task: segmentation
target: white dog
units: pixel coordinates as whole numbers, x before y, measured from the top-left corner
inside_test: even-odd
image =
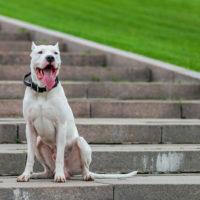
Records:
[[[54,180],[57,182],[65,182],[71,175],[78,174],[82,174],[84,179],[88,181],[97,178],[117,178],[130,177],[138,173],[135,171],[128,174],[96,174],[89,171],[89,166],[91,162],[91,149],[90,147],[83,137],[79,136],[75,123],[73,114],[68,102],[61,84],[58,80],[58,76],[61,64],[60,54],[59,50],[58,43],[54,46],[50,45],[43,45],[37,46],[32,42],[31,62],[30,66],[31,70],[31,76],[30,82],[23,81],[27,86],[23,102],[23,113],[26,124],[26,134],[28,147],[27,154],[27,161],[25,169],[22,175],[17,178],[17,181],[22,182],[29,181],[30,178],[49,178],[54,176]],[[35,154],[37,158],[44,167],[44,172],[40,173],[33,173],[34,158]],[[30,73],[25,76],[30,75]]]

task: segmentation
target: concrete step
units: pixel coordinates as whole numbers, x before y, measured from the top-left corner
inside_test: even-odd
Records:
[[[191,144],[200,144],[200,120],[194,119],[125,119],[121,118],[113,119],[104,118],[98,119],[80,119],[76,119],[76,124],[80,135],[86,139],[88,143],[93,144],[125,144],[129,143],[138,144]],[[0,118],[0,143],[26,143],[25,130],[25,121],[21,118]]]
[[[88,182],[80,180],[80,178],[75,180],[69,180],[65,183],[60,184],[52,182],[54,180],[32,180],[26,183],[22,183],[16,182],[16,177],[0,177],[0,186],[1,200],[5,199],[9,200],[16,199],[23,199],[36,200],[34,199],[53,200],[53,199],[60,200],[67,199],[72,200],[76,199],[83,200],[98,200],[102,199],[107,200],[130,200],[134,199],[141,200],[181,200],[199,200],[200,180],[200,174],[187,174],[185,175],[142,175],[138,175],[132,178],[126,179],[112,179],[108,180],[102,179],[103,180],[98,179],[93,182]]]
[[[185,118],[200,118],[200,101],[196,100],[192,101],[183,101],[182,104],[182,116]]]
[[[64,65],[88,65],[101,66],[105,66],[106,62],[105,55],[101,54],[90,54],[74,53],[61,53],[61,58],[63,66]],[[0,51],[0,65],[29,65],[30,63],[30,52],[8,52]]]
[[[29,33],[12,33],[6,32],[8,33],[2,32],[0,32],[0,41],[1,39],[0,44],[2,41],[6,41],[4,40],[9,41],[19,40],[21,41],[26,40],[30,41],[31,38]]]
[[[126,100],[104,99],[69,99],[69,103],[76,118],[77,117],[81,117],[102,118],[181,118],[181,113],[184,108],[179,101],[172,101],[146,100]],[[9,100],[0,100],[0,117],[22,117],[22,100]]]
[[[31,49],[31,43],[33,42],[27,41],[0,41],[0,51],[18,51],[16,52],[23,51],[30,51]],[[60,52],[61,51],[66,51],[67,49],[67,45],[63,43],[59,43]],[[53,44],[48,42],[49,43],[41,42],[43,43],[39,42],[36,42],[36,44],[50,44],[54,45],[54,42]]]
[[[145,67],[122,67],[124,68],[116,67],[105,67],[97,66],[99,67],[89,66],[71,66],[63,65],[61,68],[59,76],[61,80],[83,81],[94,81],[92,82],[111,81],[115,82],[124,81],[150,81],[150,73],[151,73],[149,69]],[[29,72],[30,70],[29,66],[21,65],[2,65],[0,68],[1,73],[0,74],[0,80],[22,80],[22,78],[25,74]]]
[[[200,99],[200,84],[195,84],[185,83],[181,84],[171,83],[158,83],[150,82],[152,83],[128,82],[97,82],[99,83],[91,82],[67,82],[63,81],[62,85],[68,98],[104,98],[127,99],[141,99],[145,100],[150,99],[156,99],[161,100],[170,99],[174,100],[179,99]],[[24,94],[25,87],[21,81],[0,81],[0,99],[8,99],[19,98],[19,99],[23,98]]]
[[[65,183],[60,184],[52,181],[54,180],[32,180],[26,183],[22,183],[16,182],[16,177],[2,177],[0,180],[0,188],[1,200],[34,200],[38,199],[45,200],[65,200],[63,199],[72,200],[76,199],[81,200],[113,200],[113,186],[111,185],[95,182],[89,182],[81,180],[70,180]]]
[[[92,171],[100,173],[119,173],[126,173],[137,169],[139,173],[181,173],[200,172],[200,149],[199,144],[152,144],[150,145],[91,145],[92,151],[92,161],[90,169]],[[27,149],[26,145],[22,144],[0,144],[0,175],[16,175],[22,173],[24,169],[26,160],[26,153]],[[34,171],[41,171],[42,169],[41,165],[36,161]]]
[[[20,100],[0,100],[0,117],[21,117],[22,115],[22,101]],[[73,110],[74,115],[77,117],[89,117],[90,115],[90,102],[89,102],[86,100],[81,100],[79,101],[75,100],[71,100],[70,103],[70,105]]]
[[[135,177],[129,179],[119,180],[97,180],[98,183],[110,184],[114,186],[114,200],[131,200],[135,199],[140,200],[161,200],[159,199],[166,200],[195,200],[199,199],[200,179],[200,174],[187,174],[185,175],[145,175],[141,176],[139,175]]]

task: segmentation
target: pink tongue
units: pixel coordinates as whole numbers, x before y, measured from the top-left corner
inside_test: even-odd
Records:
[[[44,77],[43,75],[42,81],[46,87],[50,90],[55,84],[55,79],[54,81],[52,70],[49,68],[45,68],[47,69],[43,69]]]

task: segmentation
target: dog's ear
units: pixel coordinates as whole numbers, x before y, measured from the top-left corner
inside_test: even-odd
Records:
[[[31,50],[33,51],[36,47],[35,43],[33,41],[32,44]]]
[[[58,41],[55,45],[55,46],[59,51],[59,43]]]

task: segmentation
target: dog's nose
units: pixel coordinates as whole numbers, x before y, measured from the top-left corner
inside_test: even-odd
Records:
[[[52,63],[55,59],[53,56],[49,55],[47,57],[46,55],[46,60],[50,63]]]

